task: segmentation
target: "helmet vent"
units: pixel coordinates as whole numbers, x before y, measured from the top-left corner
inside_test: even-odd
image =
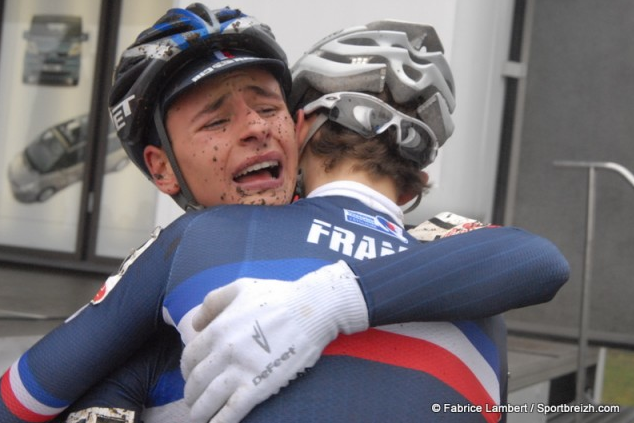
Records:
[[[423,76],[422,73],[418,70],[413,68],[405,64],[403,66],[403,70],[405,74],[406,75],[411,79],[415,81],[421,80]]]
[[[321,57],[326,60],[328,61],[347,64],[351,62],[349,57],[342,56],[335,54],[325,52]]]
[[[313,89],[324,94],[344,91],[380,94],[388,87],[394,103],[406,109],[418,109],[425,105],[424,116],[419,114],[424,124],[429,126],[439,145],[443,144],[453,131],[453,124],[451,117],[455,104],[453,75],[443,52],[442,44],[433,27],[413,22],[382,20],[336,32],[316,43],[293,67],[293,89],[289,103],[294,110],[300,102]],[[433,106],[427,103],[433,99]]]
[[[364,37],[357,37],[355,38],[350,38],[344,39],[339,42],[342,44],[348,45],[363,46],[369,46],[376,47],[380,45],[374,40],[370,38]]]

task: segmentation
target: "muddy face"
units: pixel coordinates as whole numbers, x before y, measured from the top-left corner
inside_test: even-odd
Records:
[[[297,170],[298,150],[294,134],[294,123],[288,111],[277,80],[267,71],[255,68],[246,68],[215,77],[203,82],[197,87],[181,95],[171,107],[166,116],[166,124],[177,160],[186,181],[198,202],[207,207],[222,204],[284,204],[289,202],[294,190]]]

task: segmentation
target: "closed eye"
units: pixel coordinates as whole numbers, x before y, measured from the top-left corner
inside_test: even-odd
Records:
[[[212,130],[221,128],[229,122],[229,119],[217,119],[209,122],[204,125],[203,126],[204,129]]]

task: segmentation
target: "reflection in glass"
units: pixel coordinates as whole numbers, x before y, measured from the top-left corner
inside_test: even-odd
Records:
[[[81,52],[81,43],[88,39],[88,35],[82,32],[82,22],[80,16],[60,15],[35,15],[32,19],[30,29],[24,32],[24,38],[28,41],[24,59],[24,66],[23,83],[35,84],[66,85],[72,86],[77,84],[79,80]]]

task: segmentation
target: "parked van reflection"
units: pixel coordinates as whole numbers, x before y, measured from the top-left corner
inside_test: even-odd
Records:
[[[62,85],[70,86],[78,84],[80,71],[81,49],[81,44],[88,39],[88,34],[82,32],[82,22],[80,16],[58,15],[34,15],[32,19],[30,29],[24,33],[24,38],[28,41],[24,59],[23,82],[31,84]]]
[[[13,194],[18,201],[26,203],[46,201],[58,191],[82,179],[84,174],[85,160],[85,155],[87,144],[87,115],[83,115],[54,126],[44,131],[20,154],[11,161],[8,174]],[[105,172],[120,171],[129,161],[111,124],[108,133],[108,140]]]

